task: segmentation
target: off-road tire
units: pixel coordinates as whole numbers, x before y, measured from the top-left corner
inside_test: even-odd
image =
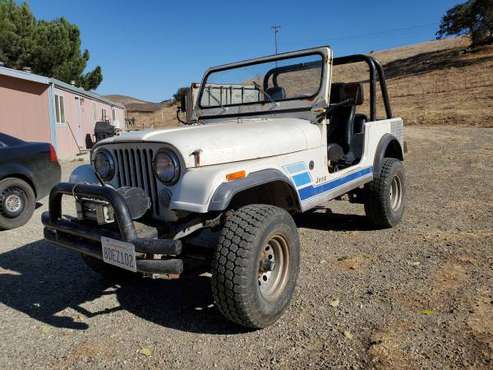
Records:
[[[365,187],[365,200],[364,204],[367,217],[372,224],[379,228],[388,228],[397,225],[401,220],[405,209],[406,193],[406,179],[403,165],[400,160],[393,158],[384,158],[380,173]],[[400,200],[393,200],[392,194],[396,194],[395,187],[398,187]],[[392,189],[394,189],[394,193],[392,193]]]
[[[81,252],[81,258],[90,269],[98,274],[105,280],[109,282],[113,282],[126,281],[136,279],[139,275],[130,271],[108,264],[97,258],[83,254]]]
[[[249,328],[263,328],[272,324],[281,316],[288,306],[294,293],[299,270],[299,237],[295,223],[289,213],[278,207],[267,205],[248,205],[232,213],[226,220],[221,232],[218,245],[212,263],[212,291],[216,306],[219,310],[228,320]],[[285,257],[279,252],[278,261],[273,264],[271,275],[272,279],[272,295],[267,288],[268,284],[261,286],[262,280],[268,272],[263,273],[265,257],[269,247],[276,248],[282,246],[286,250]],[[277,281],[283,282],[276,285]]]
[[[0,230],[4,230],[13,229],[22,226],[28,222],[31,218],[35,209],[36,201],[36,197],[33,189],[26,181],[16,178],[6,178],[0,181]],[[13,195],[15,196],[20,208],[14,212],[8,209],[9,196],[11,200]]]

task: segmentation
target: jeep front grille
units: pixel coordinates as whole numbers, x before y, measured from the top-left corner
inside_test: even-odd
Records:
[[[159,216],[160,212],[159,205],[158,189],[156,179],[153,173],[152,164],[154,153],[154,149],[135,147],[126,147],[124,148],[116,148],[112,150],[116,164],[116,177],[117,187],[127,186],[138,187],[143,189],[151,199],[151,209],[154,216]]]

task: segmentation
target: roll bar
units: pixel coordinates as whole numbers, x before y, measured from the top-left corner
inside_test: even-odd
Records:
[[[378,78],[379,82],[387,118],[388,119],[393,117],[384,74],[383,68],[380,62],[376,59],[370,56],[362,54],[357,54],[348,56],[338,57],[333,59],[333,66],[353,63],[364,62],[368,65],[370,72],[370,121],[376,121],[376,111],[377,107],[376,100],[376,79]]]
[[[376,59],[370,56],[363,54],[356,54],[347,56],[339,57],[333,59],[333,65],[339,65],[362,62],[366,63],[368,65],[370,73],[370,120],[375,122],[376,118],[377,105],[376,90],[376,80],[378,78],[384,104],[386,115],[388,119],[393,117],[383,68],[380,62]],[[267,72],[263,79],[264,90],[266,90],[268,86],[268,82],[271,76],[272,76],[274,86],[278,86],[277,79],[278,75],[283,73],[311,69],[320,67],[320,61],[314,61],[316,62],[302,63],[274,68]]]
[[[290,72],[299,71],[317,68],[321,68],[321,61],[312,61],[314,62],[301,63],[290,65],[283,66],[274,68],[268,71],[264,77],[263,82],[263,87],[264,91],[267,90],[270,77],[272,76],[273,80],[273,85],[278,86],[277,78],[279,74]]]

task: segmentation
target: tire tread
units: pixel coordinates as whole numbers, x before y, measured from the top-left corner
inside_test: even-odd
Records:
[[[401,165],[400,159],[392,158],[384,158],[380,174],[377,176],[368,184],[365,205],[365,212],[367,216],[374,225],[378,227],[386,228],[394,226],[396,222],[392,222],[392,218],[391,209],[389,204],[389,200],[387,196],[386,187],[390,185],[386,183],[391,180],[393,171],[395,171],[395,166]]]
[[[252,301],[249,296],[254,293],[248,287],[249,282],[247,278],[251,254],[256,252],[251,246],[257,236],[256,232],[266,220],[277,215],[283,215],[287,212],[280,208],[268,205],[248,205],[234,212],[227,220],[224,225],[212,265],[213,276],[211,285],[217,308],[229,320],[244,326],[255,328],[264,327],[268,325],[257,313],[254,307],[247,303]]]

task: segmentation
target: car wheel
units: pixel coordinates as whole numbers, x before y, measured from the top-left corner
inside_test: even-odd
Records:
[[[290,214],[281,208],[267,205],[250,205],[239,209],[226,219],[213,260],[212,269],[212,291],[217,308],[229,320],[246,327],[255,328],[267,327],[276,321],[288,307],[295,289],[299,268],[299,238],[296,226]]]
[[[4,230],[17,228],[27,223],[30,219],[35,209],[36,199],[33,188],[26,182],[17,178],[7,178],[0,181],[0,229]]]
[[[129,271],[123,269],[106,263],[99,259],[85,254],[81,254],[81,258],[90,269],[98,274],[105,280],[112,282],[124,281],[138,278],[139,275],[133,272]]]
[[[401,220],[405,209],[406,181],[403,164],[400,160],[393,158],[384,158],[383,164],[380,174],[376,177],[366,186],[365,208],[365,212],[371,223],[378,227],[386,228],[396,226]]]

